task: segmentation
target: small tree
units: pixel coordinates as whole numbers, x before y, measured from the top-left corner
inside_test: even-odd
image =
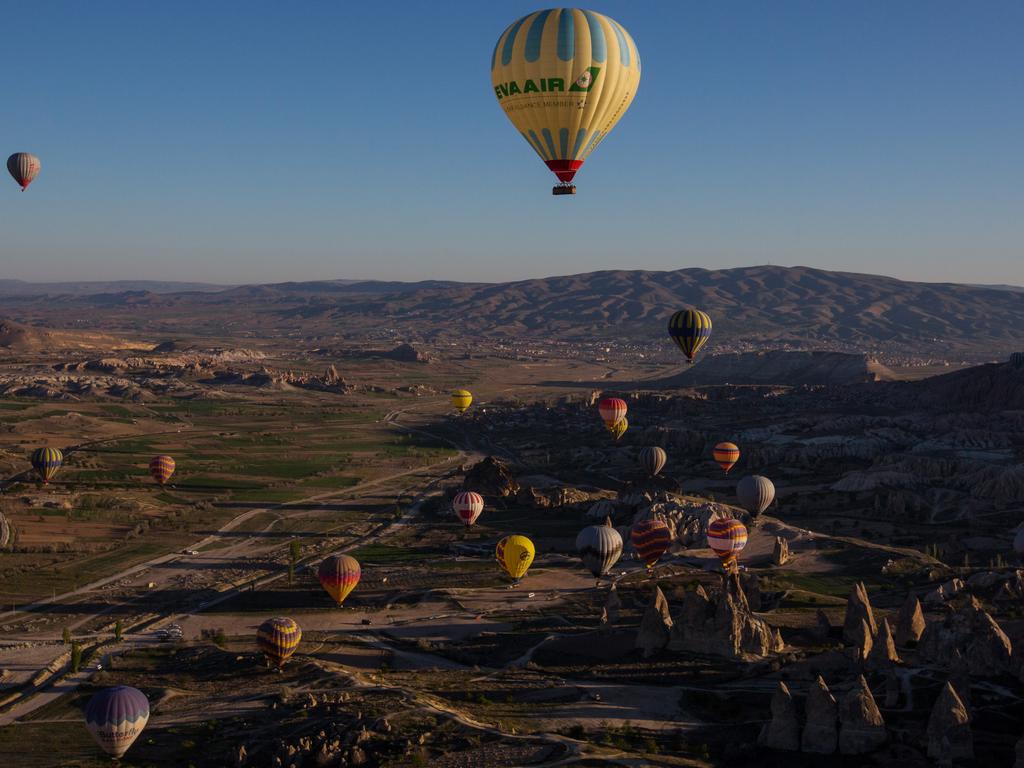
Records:
[[[62,642],[66,645],[71,643],[71,636],[69,628],[65,627],[62,633]]]
[[[123,627],[122,619],[118,619],[115,624],[114,632],[116,641],[121,641],[122,637]]]
[[[70,661],[72,673],[77,673],[80,669],[82,657],[82,651],[80,643],[77,641],[73,641],[71,645],[71,656]]]

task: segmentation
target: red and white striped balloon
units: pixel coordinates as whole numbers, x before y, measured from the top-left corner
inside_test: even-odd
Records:
[[[453,502],[453,509],[466,526],[470,526],[474,524],[479,517],[483,510],[484,504],[483,497],[478,493],[471,491],[465,491],[459,493],[455,498]]]
[[[604,398],[599,402],[598,407],[599,413],[606,426],[610,427],[616,424],[625,417],[628,409],[625,401],[619,398]]]
[[[8,157],[7,166],[9,172],[22,189],[23,192],[37,176],[41,168],[41,164],[39,158],[29,153],[21,152],[17,152]]]

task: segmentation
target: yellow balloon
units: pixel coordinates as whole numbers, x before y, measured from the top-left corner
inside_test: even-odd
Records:
[[[636,45],[623,27],[611,18],[588,10],[563,8],[538,11],[519,19],[501,34],[492,55],[491,71],[494,93],[511,122],[563,184],[554,191],[571,192],[570,183],[584,161],[613,128],[631,104],[640,81],[641,65]]]
[[[533,542],[527,537],[520,535],[511,535],[500,540],[496,548],[496,559],[504,571],[513,579],[518,582],[527,572],[535,557],[535,548]]]
[[[620,439],[625,434],[630,424],[626,418],[623,418],[611,425],[607,426],[608,431],[611,433],[615,440]]]
[[[470,406],[472,402],[472,395],[468,390],[461,389],[451,391],[451,401],[454,408],[460,413],[464,413]]]

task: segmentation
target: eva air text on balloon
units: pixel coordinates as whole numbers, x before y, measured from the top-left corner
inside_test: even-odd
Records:
[[[532,93],[566,92],[565,79],[558,77],[527,79],[521,84],[515,80],[493,86],[498,100],[516,95]],[[569,87],[567,92],[589,92],[597,80],[601,67],[588,67]]]

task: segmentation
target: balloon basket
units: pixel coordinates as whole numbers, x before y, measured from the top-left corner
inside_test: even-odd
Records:
[[[557,196],[560,195],[574,195],[577,193],[576,186],[572,184],[560,184],[552,187],[552,194]]]

